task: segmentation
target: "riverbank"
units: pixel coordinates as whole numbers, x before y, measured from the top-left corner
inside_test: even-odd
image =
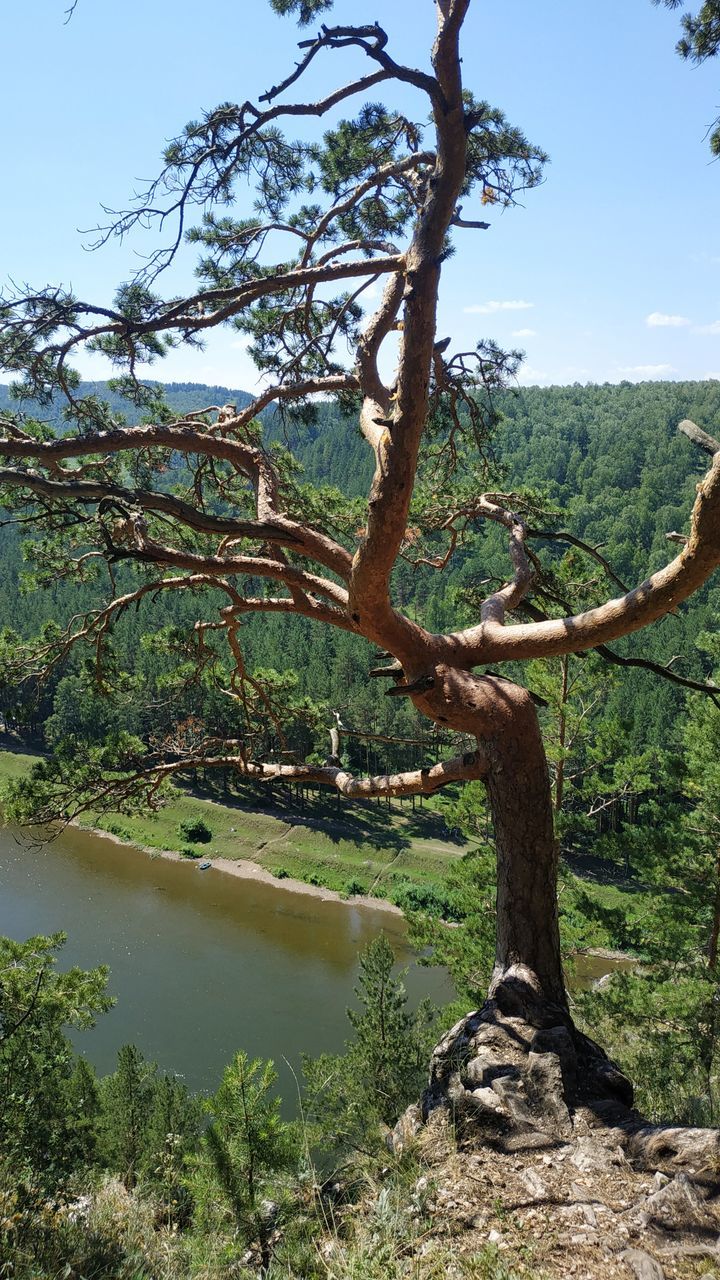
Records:
[[[107,841],[120,846],[136,849],[153,857],[194,866],[197,871],[203,861],[211,864],[202,870],[212,870],[243,879],[282,888],[284,892],[295,893],[324,901],[346,903],[403,917],[402,909],[388,900],[374,896],[344,893],[288,876],[278,877],[260,864],[249,859],[232,859],[220,857],[194,860],[175,850],[159,849],[125,840],[101,828],[75,823],[79,830],[93,834],[100,841]]]
[[[442,815],[431,807],[346,801],[315,794],[299,803],[291,792],[275,796],[273,806],[253,803],[253,797],[234,794],[224,803],[204,795],[172,788],[169,799],[160,812],[140,815],[88,814],[76,827],[151,855],[190,863],[208,860],[214,870],[318,899],[381,910],[390,915],[403,915],[406,908],[424,905],[441,912],[449,866],[469,849],[464,839],[448,840]],[[575,949],[574,968],[578,985],[588,985],[614,967],[628,963],[626,943],[645,907],[645,895],[634,885],[597,879],[592,870],[583,874],[576,858],[576,870],[566,872],[571,897],[581,896],[580,910],[585,921],[583,947]],[[0,748],[0,798],[4,783],[27,773],[39,756]],[[202,822],[209,830],[210,840],[190,844],[179,828]],[[212,876],[214,871],[201,872],[196,868],[197,876]]]
[[[178,860],[210,860],[213,868],[227,874],[281,884],[288,890],[334,901],[348,900],[361,905],[368,897],[373,907],[401,914],[400,907],[391,901],[410,885],[427,890],[441,887],[449,862],[463,855],[465,843],[441,838],[445,826],[440,816],[428,808],[359,804],[320,797],[304,800],[301,808],[291,797],[279,797],[271,807],[251,807],[242,797],[232,796],[227,803],[174,788],[169,799],[160,812],[133,816],[88,814],[79,826],[121,843],[141,848],[150,854]],[[38,757],[15,751],[0,750],[0,786],[28,773]],[[210,840],[192,843],[180,831],[200,822],[210,831]]]

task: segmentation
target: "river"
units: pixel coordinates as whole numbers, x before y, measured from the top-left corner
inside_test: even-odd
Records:
[[[344,1011],[353,1001],[358,951],[384,929],[401,963],[410,966],[406,986],[414,1004],[425,995],[440,1005],[453,998],[451,983],[444,971],[419,967],[407,945],[403,918],[376,908],[323,900],[270,884],[237,878],[212,869],[202,873],[194,863],[164,860],[89,832],[71,829],[46,847],[31,847],[9,829],[0,830],[0,933],[18,939],[62,930],[69,936],[58,965],[111,966],[109,989],[117,1004],[90,1032],[79,1033],[76,1042],[101,1073],[113,1069],[118,1047],[131,1041],[164,1069],[181,1074],[192,1089],[212,1089],[236,1049],[277,1062],[284,1094],[295,1087],[284,1058],[297,1070],[302,1053],[338,1052],[351,1031]]]

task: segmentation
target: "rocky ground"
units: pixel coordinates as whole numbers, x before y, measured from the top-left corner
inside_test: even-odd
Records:
[[[439,1243],[452,1244],[447,1275],[529,1276],[589,1280],[688,1280],[692,1277],[720,1280],[720,1132],[649,1125],[633,1108],[629,1083],[596,1045],[576,1031],[569,1020],[556,1024],[501,1001],[465,1018],[444,1037],[434,1052],[429,1088],[421,1105],[410,1108],[393,1131],[394,1150],[413,1150],[425,1166],[409,1197],[409,1212],[432,1222],[431,1236],[419,1245],[429,1256]],[[497,1253],[498,1270],[478,1273],[473,1260],[489,1253]]]
[[[636,1169],[611,1131],[602,1136],[579,1114],[573,1135],[536,1150],[532,1146],[505,1152],[473,1142],[457,1145],[445,1111],[437,1110],[414,1141],[425,1168],[409,1197],[409,1208],[421,1219],[432,1221],[432,1234],[418,1244],[418,1254],[426,1253],[429,1267],[437,1246],[450,1246],[456,1275],[474,1274],[474,1260],[494,1245],[502,1274],[581,1280],[685,1280],[697,1277],[720,1280],[720,1185],[702,1172]]]

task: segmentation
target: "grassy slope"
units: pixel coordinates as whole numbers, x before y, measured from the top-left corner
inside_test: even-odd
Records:
[[[401,881],[426,886],[443,886],[451,862],[460,857],[469,847],[464,840],[449,841],[443,819],[427,802],[413,811],[410,804],[361,804],[318,795],[300,809],[296,803],[275,795],[273,804],[260,808],[236,800],[226,803],[175,789],[171,800],[157,813],[137,816],[87,814],[83,825],[109,832],[124,841],[150,849],[180,851],[191,848],[197,856],[249,859],[273,873],[344,892],[363,893],[392,900]],[[627,950],[626,924],[642,913],[647,895],[638,885],[604,881],[582,871],[567,873],[571,884],[590,899],[592,921],[586,919],[577,945]],[[38,757],[0,749],[0,799],[4,782],[26,773]],[[189,846],[178,831],[179,823],[202,819],[213,833],[208,844]]]
[[[442,882],[449,860],[463,853],[463,843],[444,840],[444,821],[426,807],[416,809],[394,802],[391,809],[371,803],[359,805],[320,796],[300,807],[276,797],[272,808],[252,808],[240,802],[223,803],[177,790],[159,813],[139,816],[87,814],[86,824],[111,833],[134,844],[160,850],[180,850],[188,846],[178,830],[179,822],[203,819],[213,833],[210,843],[192,846],[197,855],[253,860],[275,874],[279,871],[312,883],[316,882],[343,892],[352,879],[377,896],[388,896],[399,877],[425,884]],[[37,757],[0,750],[0,785],[27,772]]]

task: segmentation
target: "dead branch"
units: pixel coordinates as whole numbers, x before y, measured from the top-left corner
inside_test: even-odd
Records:
[[[713,457],[720,449],[720,443],[699,427],[689,419],[684,419],[678,426],[678,430],[695,444]]]

